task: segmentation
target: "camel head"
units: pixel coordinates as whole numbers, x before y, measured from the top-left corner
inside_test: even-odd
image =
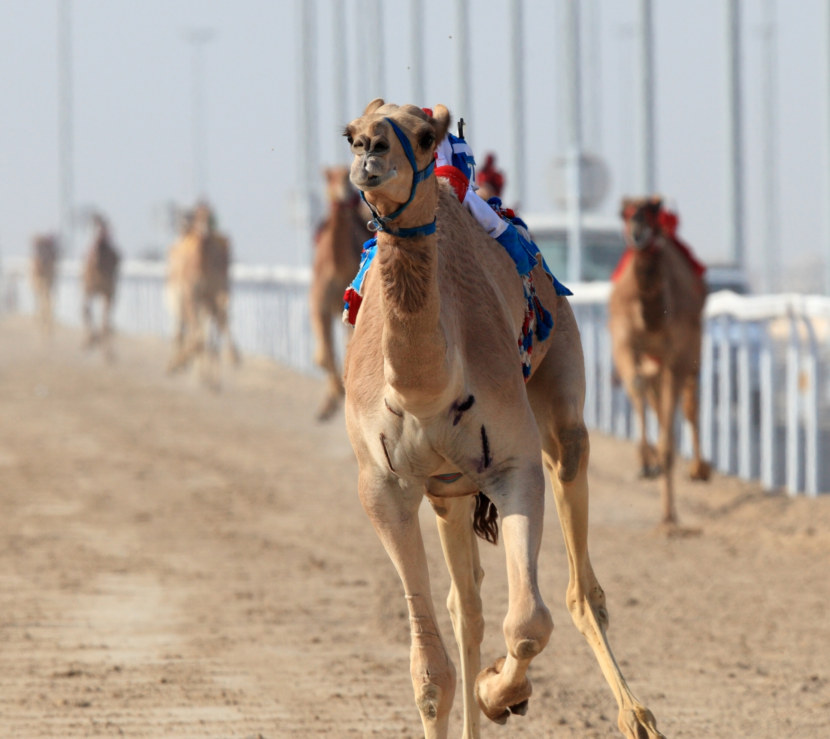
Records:
[[[38,234],[33,238],[32,245],[33,254],[38,261],[49,262],[56,260],[59,252],[57,235],[51,234]]]
[[[424,171],[434,160],[434,152],[449,128],[450,114],[444,105],[436,105],[432,117],[415,105],[400,106],[375,98],[366,108],[362,116],[347,125],[344,132],[354,157],[350,173],[351,182],[362,191],[367,202],[382,216],[393,214],[412,199],[418,179],[417,174]]]
[[[94,213],[91,217],[91,221],[95,239],[97,240],[108,237],[108,225],[104,216],[99,213]]]
[[[655,196],[644,198],[623,198],[620,214],[624,223],[625,240],[629,247],[641,249],[651,245],[660,228],[659,218],[662,207],[662,198]]]
[[[350,205],[356,196],[356,193],[350,181],[350,171],[348,167],[344,166],[327,167],[323,171],[326,187],[326,194],[328,202],[333,205]]]
[[[215,217],[208,203],[200,201],[195,207],[191,214],[189,230],[198,237],[206,237],[215,229]]]

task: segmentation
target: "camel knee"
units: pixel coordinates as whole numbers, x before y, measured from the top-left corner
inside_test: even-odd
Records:
[[[557,472],[559,479],[563,482],[570,482],[574,480],[581,469],[587,466],[587,462],[589,451],[589,439],[587,430],[583,423],[578,423],[562,430],[558,433],[559,463]]]

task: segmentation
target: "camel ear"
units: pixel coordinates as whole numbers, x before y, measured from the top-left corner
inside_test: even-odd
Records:
[[[437,104],[433,110],[433,116],[430,122],[433,128],[437,142],[441,142],[447,134],[451,121],[451,116],[447,108],[441,104]]]
[[[364,115],[368,115],[376,111],[376,110],[384,105],[384,100],[381,98],[375,98],[367,105],[364,111]]]
[[[620,208],[620,212],[619,214],[621,218],[626,218],[626,214],[630,207],[633,203],[633,199],[628,197],[624,197],[621,202]]]
[[[661,210],[663,202],[662,197],[658,196],[654,196],[649,200],[649,205],[652,211],[656,213]]]

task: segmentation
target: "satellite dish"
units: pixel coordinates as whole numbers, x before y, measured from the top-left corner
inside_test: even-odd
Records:
[[[585,210],[595,210],[600,206],[608,194],[610,182],[610,171],[604,159],[591,153],[584,153],[580,156],[581,166],[581,192],[580,205]],[[563,156],[558,156],[554,161],[550,169],[549,182],[550,191],[555,205],[559,210],[568,210],[568,179],[567,175],[568,159]]]

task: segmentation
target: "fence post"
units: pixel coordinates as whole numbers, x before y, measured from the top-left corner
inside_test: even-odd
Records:
[[[699,417],[701,453],[705,459],[712,460],[714,451],[713,436],[713,420],[712,416],[713,402],[713,348],[712,321],[705,321],[703,327],[701,358],[700,395]]]
[[[765,489],[770,490],[776,486],[776,477],[775,414],[775,388],[774,367],[768,320],[763,327],[760,355],[760,403],[761,407],[760,430],[760,445],[759,450],[761,483]]]
[[[737,427],[738,441],[738,475],[746,479],[750,479],[752,474],[752,439],[754,430],[752,425],[751,402],[751,387],[749,337],[748,324],[744,321],[739,321],[738,364],[738,422]]]
[[[718,407],[717,411],[718,421],[718,468],[723,472],[729,474],[733,472],[732,465],[732,453],[733,447],[731,430],[732,412],[732,379],[731,375],[732,365],[731,350],[729,336],[731,319],[724,315],[717,320],[721,333],[719,340],[718,373]]]
[[[800,490],[799,472],[800,468],[799,412],[800,352],[797,319],[791,306],[788,316],[790,330],[787,350],[786,375],[786,482],[787,490],[790,495],[796,495]]]
[[[807,333],[807,344],[808,354],[806,358],[804,371],[806,382],[804,391],[805,457],[805,470],[804,491],[810,497],[818,495],[821,477],[820,473],[821,459],[819,452],[820,435],[821,431],[819,421],[819,377],[820,367],[818,359],[818,350],[814,328],[810,317],[805,314],[801,317]]]

